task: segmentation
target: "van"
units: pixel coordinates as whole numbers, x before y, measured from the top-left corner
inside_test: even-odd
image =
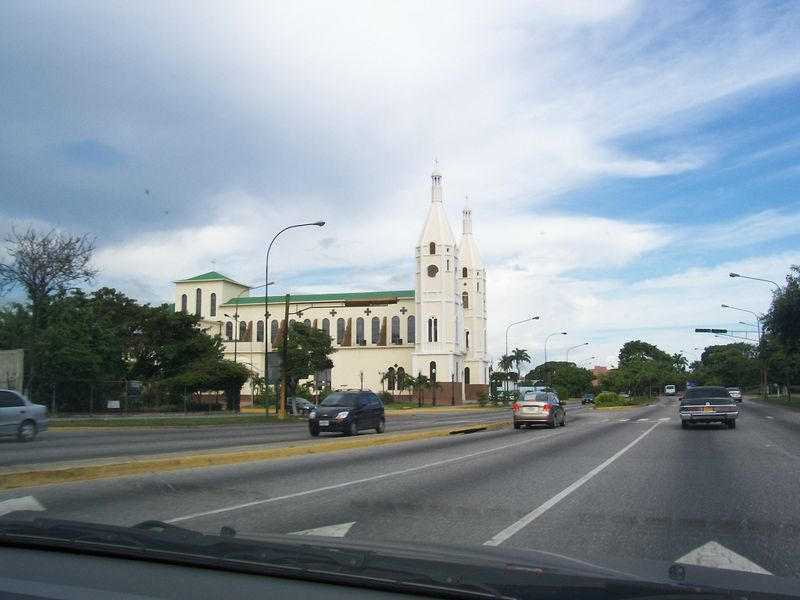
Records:
[[[674,396],[676,392],[676,388],[675,385],[671,384],[665,386],[664,393],[667,396]]]

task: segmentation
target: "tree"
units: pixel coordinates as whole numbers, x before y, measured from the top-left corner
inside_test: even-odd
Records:
[[[332,345],[330,335],[321,330],[313,328],[300,322],[291,323],[288,334],[287,353],[287,363],[285,367],[287,391],[287,395],[293,395],[300,380],[310,377],[314,372],[333,368],[333,362],[329,356],[335,351]],[[280,339],[276,345],[278,354],[282,353],[284,340]]]
[[[28,367],[27,388],[32,391],[35,380],[37,362],[37,336],[39,329],[46,327],[46,322],[42,322],[44,308],[49,301],[52,294],[59,292],[63,293],[74,284],[93,281],[97,271],[89,265],[95,242],[86,236],[75,236],[57,232],[55,228],[46,234],[42,234],[29,227],[23,234],[12,228],[11,234],[6,238],[8,255],[13,259],[11,263],[0,263],[0,293],[21,286],[25,291],[31,304],[30,341],[28,347]]]
[[[787,285],[779,291],[774,294],[771,307],[764,320],[765,331],[769,334],[774,335],[781,346],[788,352],[792,353],[800,351],[800,265],[791,265],[791,273],[786,277]]]
[[[669,354],[661,350],[657,346],[638,340],[634,340],[624,344],[619,353],[619,367],[623,369],[626,363],[638,360],[661,361],[666,361],[671,364],[672,358]]]
[[[515,365],[518,376],[518,378],[521,374],[520,369],[521,364],[526,364],[530,362],[531,358],[529,354],[526,349],[515,348],[512,353],[511,356],[512,361]]]

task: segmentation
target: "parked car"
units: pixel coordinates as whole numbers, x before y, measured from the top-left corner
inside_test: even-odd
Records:
[[[376,394],[371,391],[354,391],[339,391],[331,393],[316,407],[309,414],[309,430],[311,435],[315,437],[321,432],[341,432],[345,435],[356,436],[361,429],[375,429],[377,433],[383,433],[385,429],[385,411],[382,403]]]
[[[731,428],[735,428],[739,413],[736,403],[726,388],[713,386],[699,386],[688,389],[680,401],[679,412],[683,429],[687,429],[689,424],[700,423],[720,422]]]
[[[7,436],[15,436],[21,441],[25,442],[32,441],[36,436],[38,432],[46,430],[48,426],[47,409],[44,405],[35,404],[14,390],[0,390],[0,435]]]
[[[300,397],[287,397],[286,402],[286,406],[288,414],[307,415],[317,406],[315,404],[304,398]]]
[[[728,387],[727,389],[729,393],[734,400],[738,402],[742,402],[742,395],[741,390],[737,387]]]
[[[589,404],[594,404],[595,402],[595,395],[592,393],[586,393],[582,398],[581,403],[582,405]]]
[[[558,425],[564,426],[566,417],[564,406],[554,392],[525,392],[513,406],[513,423],[515,429],[519,429],[524,424],[529,427],[533,424],[547,424],[550,428],[554,428]]]

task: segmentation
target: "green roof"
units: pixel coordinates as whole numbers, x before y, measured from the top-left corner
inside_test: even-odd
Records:
[[[175,283],[202,281],[226,281],[231,283],[249,288],[250,286],[240,283],[216,271],[211,271],[206,273],[185,279],[176,281]]]
[[[290,296],[290,302],[295,303],[324,302],[342,302],[352,300],[367,300],[391,297],[404,298],[414,298],[414,290],[394,290],[392,291],[360,292],[346,293],[312,294],[299,294]],[[265,298],[261,296],[259,297],[244,297],[240,298],[238,304],[241,305],[264,304]],[[268,302],[277,304],[285,302],[285,296],[269,296]],[[236,297],[225,302],[225,305],[236,304]]]

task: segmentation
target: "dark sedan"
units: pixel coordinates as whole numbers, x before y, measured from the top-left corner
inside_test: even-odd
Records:
[[[736,423],[739,413],[736,403],[726,388],[713,386],[689,387],[680,402],[679,410],[682,428],[687,429],[690,424],[720,422],[732,429],[736,427]]]
[[[385,429],[385,417],[383,404],[374,392],[366,390],[362,391],[353,391],[338,391],[330,394],[313,410],[309,414],[309,430],[311,435],[315,437],[321,432],[340,432],[346,435],[357,435],[361,429],[375,429],[377,433],[383,433]]]

